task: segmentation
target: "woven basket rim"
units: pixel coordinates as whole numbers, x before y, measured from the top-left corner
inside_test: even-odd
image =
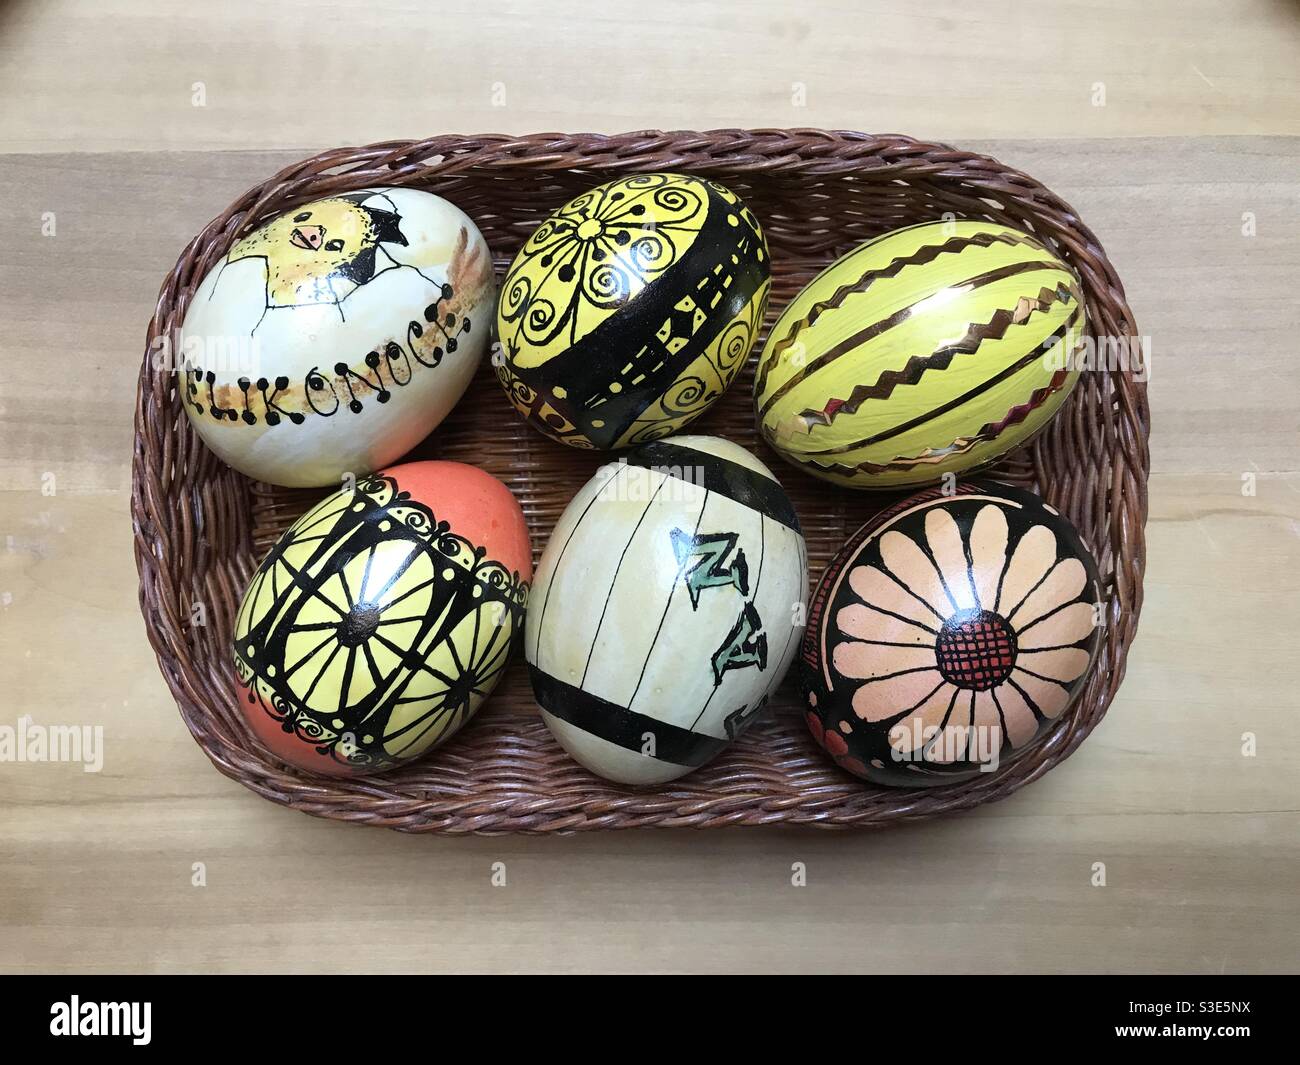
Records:
[[[988,156],[899,134],[875,135],[848,130],[731,128],[699,131],[447,135],[331,149],[295,162],[247,190],[189,241],[163,282],[148,330],[137,390],[131,507],[142,615],[160,667],[189,731],[219,771],[271,800],[319,816],[410,831],[452,834],[559,833],[608,828],[799,824],[830,828],[867,827],[931,817],[1009,796],[1070,755],[1101,719],[1122,681],[1142,602],[1149,465],[1147,383],[1129,369],[1098,374],[1068,405],[1026,450],[1035,480],[1048,501],[1077,516],[1105,571],[1106,626],[1096,668],[1078,702],[1037,742],[997,771],[965,783],[909,790],[873,788],[826,764],[824,773],[809,767],[805,742],[788,730],[755,728],[756,739],[703,791],[693,775],[658,789],[629,789],[598,781],[539,748],[549,737],[475,719],[473,750],[441,748],[420,763],[422,771],[348,780],[327,779],[282,765],[236,724],[228,660],[200,661],[186,611],[205,581],[223,603],[243,593],[230,569],[205,570],[203,552],[212,542],[247,542],[247,519],[237,500],[256,489],[207,455],[181,412],[170,372],[153,366],[158,337],[172,341],[196,283],[246,228],[301,202],[370,185],[431,185],[455,202],[457,183],[540,172],[597,178],[668,169],[850,194],[861,182],[943,190],[989,204],[984,216],[1010,211],[1052,243],[1077,273],[1087,296],[1089,322],[1111,336],[1139,336],[1120,281],[1095,235],[1067,203],[1031,177]],[[547,766],[545,789],[527,784],[538,763]],[[830,262],[819,246],[809,258]]]

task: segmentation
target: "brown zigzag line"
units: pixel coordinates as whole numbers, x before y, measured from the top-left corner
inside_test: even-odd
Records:
[[[958,354],[974,354],[984,340],[999,340],[1005,337],[1011,326],[1025,323],[1035,311],[1044,312],[1057,302],[1065,304],[1072,299],[1078,302],[1078,295],[1063,283],[1053,289],[1043,287],[1037,297],[1021,297],[1014,309],[999,308],[987,324],[970,324],[966,334],[956,343],[942,347],[928,355],[911,357],[902,369],[884,371],[873,385],[857,385],[848,398],[839,404],[833,412],[805,410],[795,416],[805,424],[805,432],[811,433],[817,425],[828,426],[841,414],[855,415],[865,401],[876,399],[886,400],[899,385],[918,385],[926,370],[946,370]],[[836,401],[832,399],[827,402],[827,408]]]
[[[771,391],[759,409],[760,416],[765,417],[770,409],[788,393],[802,385],[835,361],[849,354],[889,330],[909,320],[918,309],[930,303],[935,296],[931,294],[856,332],[809,360],[793,374]],[[1060,274],[1060,264],[1049,260],[1031,260],[1010,263],[967,279],[950,289],[969,292],[1023,273],[1047,270]]]
[[[806,316],[795,323],[787,333],[773,348],[771,357],[764,360],[756,386],[756,393],[761,394],[765,387],[771,368],[778,360],[781,353],[794,344],[799,333],[813,325],[823,313],[841,306],[848,296],[866,291],[875,281],[894,277],[910,265],[926,265],[946,253],[955,253],[972,246],[989,247],[996,243],[1005,243],[1012,246],[1023,244],[1046,252],[1041,243],[1026,235],[977,233],[969,237],[953,237],[939,245],[926,245],[910,255],[892,260],[888,265],[877,271],[868,271],[855,280],[842,285],[826,300],[815,303]]]
[[[1042,406],[1049,397],[1061,389],[1069,375],[1069,370],[1058,370],[1049,384],[1033,392],[1027,401],[1010,409],[1004,417],[996,422],[985,424],[971,437],[959,437],[948,447],[928,450],[917,456],[901,457],[884,464],[865,462],[853,465],[838,463],[826,465],[811,459],[800,460],[805,464],[827,472],[848,476],[861,472],[874,474],[911,469],[920,464],[937,464],[954,455],[967,453],[979,444],[994,439],[1009,427],[1022,422],[1035,410]]]

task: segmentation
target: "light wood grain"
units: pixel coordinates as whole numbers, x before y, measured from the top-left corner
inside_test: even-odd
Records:
[[[1245,971],[1293,969],[1300,950],[1294,889],[1300,864],[1294,769],[1300,754],[1294,707],[1300,671],[1275,649],[1293,625],[1300,586],[1299,475],[1262,477],[1256,498],[1243,498],[1235,475],[1163,475],[1154,480],[1146,613],[1126,683],[1112,712],[1073,758],[1006,802],[935,824],[856,836],[791,830],[615,833],[564,839],[428,840],[313,820],[267,803],[214,772],[185,730],[158,676],[136,614],[126,502],[121,493],[65,494],[37,505],[6,492],[6,527],[25,529],[21,549],[4,553],[1,582],[14,598],[0,617],[8,683],[36,722],[103,724],[107,738],[104,770],[91,775],[72,765],[0,765],[0,969],[26,971],[586,969],[944,971]],[[1239,753],[1247,730],[1259,736],[1256,758]],[[194,862],[205,863],[207,887],[190,886]],[[790,884],[794,862],[807,866],[807,887]],[[490,886],[494,862],[505,862],[506,886]],[[1106,863],[1106,887],[1091,886],[1096,861]]]
[[[796,5],[757,4],[750,24],[717,13],[685,35],[669,23],[678,5],[639,6],[622,29],[608,12],[562,32],[490,4],[429,8],[419,33],[397,32],[405,7],[331,5],[312,18],[304,5],[177,5],[153,20],[142,5],[7,4],[0,14],[0,366],[0,666],[6,681],[0,723],[103,725],[105,767],[0,763],[0,971],[471,970],[1258,971],[1293,970],[1300,960],[1297,663],[1300,634],[1300,373],[1294,339],[1300,329],[1300,139],[1283,136],[1126,138],[1133,134],[1296,133],[1295,4],[1154,3],[1129,6],[1045,4],[1040,25],[1012,18],[1011,5]],[[127,499],[134,379],[157,286],[186,240],[245,187],[302,154],[332,144],[448,130],[739,125],[844,125],[952,137],[1025,169],[1071,200],[1108,248],[1153,350],[1153,473],[1146,611],[1113,711],[1073,758],[1006,802],[939,823],[856,836],[788,830],[611,833],[566,839],[430,840],[312,820],[266,802],[216,773],[186,733],[152,657],[138,612]],[[190,82],[207,79],[209,107],[190,108]],[[788,107],[793,80],[808,83],[808,108]],[[1108,83],[1106,108],[1087,102],[1095,80]],[[504,80],[508,107],[491,109],[488,92]],[[492,862],[505,862],[507,886],[491,887]],[[790,885],[794,862],[806,863],[807,887]],[[207,887],[191,886],[193,863],[204,863]],[[1106,863],[1106,887],[1092,886],[1095,862]],[[1241,755],[1245,732],[1257,736],[1255,757]],[[988,62],[1011,45],[1017,59]]]
[[[1300,138],[1236,138],[962,142],[1034,175],[1073,204],[1098,235],[1127,285],[1141,333],[1150,337],[1152,399],[1157,420],[1151,446],[1157,470],[1228,473],[1295,469],[1300,419],[1292,384],[1298,379],[1294,338],[1300,334],[1300,303],[1290,293],[1300,262]],[[241,191],[302,156],[296,151],[0,155],[0,179],[9,194],[0,201],[0,289],[5,292],[5,328],[0,335],[0,358],[14,366],[37,354],[32,372],[7,375],[0,393],[0,488],[36,488],[47,471],[62,490],[126,489],[134,384],[153,298],[184,244]],[[47,403],[55,366],[66,367],[58,403]],[[54,215],[55,236],[42,235],[48,214]],[[1242,234],[1249,214],[1255,235]]]
[[[573,0],[454,0],[433,4],[338,0],[325,6],[309,0],[226,0],[220,4],[14,0],[0,8],[0,99],[24,103],[8,109],[0,133],[0,152],[325,146],[451,132],[798,126],[898,131],[934,138],[1300,133],[1299,10],[1293,0],[1044,0],[993,3],[832,0],[748,0],[743,4],[701,4],[691,0],[577,2]],[[199,82],[204,106],[193,104]]]

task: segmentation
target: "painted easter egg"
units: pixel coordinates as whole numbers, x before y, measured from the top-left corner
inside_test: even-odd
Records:
[[[502,284],[497,321],[501,350],[495,362],[499,379],[519,413],[547,436],[575,447],[605,449],[634,445],[668,436],[698,417],[727,389],[743,365],[760,330],[770,287],[770,258],[759,222],[736,195],[718,183],[684,175],[653,173],[616,180],[577,197],[549,217],[524,244]]]
[[[635,448],[623,462],[602,466],[561,515],[540,562],[526,625],[525,652],[535,695],[553,735],[576,760],[599,775],[621,783],[646,784],[673,780],[712,758],[756,717],[784,676],[798,647],[807,584],[805,547],[793,506],[769,469],[738,445],[713,437],[683,436]]]
[[[755,405],[763,437],[787,460],[814,475],[851,487],[891,489],[920,485],[991,463],[1038,432],[1059,408],[1079,379],[1075,352],[1086,326],[1079,282],[1062,260],[1035,237],[1008,227],[979,221],[925,223],[892,232],[861,246],[828,267],[785,308],[764,345],[755,378]]]
[[[932,487],[907,499],[862,525],[829,565],[813,596],[799,667],[813,736],[842,767],[875,783],[902,786],[939,784],[989,771],[1031,742],[1067,709],[1082,690],[1099,645],[1100,594],[1096,562],[1070,522],[1032,493],[992,482],[966,482],[951,495]]]
[[[531,549],[522,511],[507,488],[489,474],[458,462],[428,461],[395,466],[359,480],[354,489],[335,492],[307,512],[280,539],[253,575],[237,616],[233,639],[239,702],[253,731],[274,754],[297,766],[332,775],[375,772],[419,756],[450,738],[469,720],[500,679],[523,622],[531,572]]]
[[[442,421],[464,392],[487,345],[495,296],[491,255],[477,227],[462,211],[438,196],[412,189],[376,188],[329,197],[296,207],[239,240],[203,279],[190,302],[183,324],[180,355],[183,406],[202,439],[220,458],[250,477],[287,486],[337,485],[345,475],[359,476],[399,459]]]

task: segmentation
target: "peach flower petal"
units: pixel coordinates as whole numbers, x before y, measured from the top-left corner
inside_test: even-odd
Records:
[[[862,604],[854,603],[840,609],[836,615],[836,624],[842,633],[854,638],[892,643],[902,643],[935,646],[936,634]]]
[[[946,681],[935,694],[917,709],[916,715],[920,717],[923,727],[938,727],[942,726],[948,714],[949,708],[953,701],[954,694],[960,698],[960,689]]]
[[[924,744],[925,730],[931,728],[938,729],[943,723],[954,695],[957,691],[954,685],[946,682],[941,684],[930,696],[909,715],[890,728],[889,741],[893,748],[903,753],[908,753]]]
[[[973,711],[974,727],[981,732],[967,750],[970,757],[982,760],[990,758],[1002,749],[1004,732],[1001,715],[991,690],[976,691]]]
[[[997,598],[997,586],[1007,562],[1008,524],[1002,508],[989,503],[978,512],[972,524],[970,535],[970,554],[975,563],[974,584],[981,608],[992,610]]]
[[[1044,717],[1055,718],[1065,709],[1069,702],[1069,694],[1067,689],[1059,683],[1039,679],[1017,668],[1012,671],[1011,678],[1023,691]]]
[[[1068,558],[1060,561],[1008,619],[1013,628],[1019,629],[1060,606],[1077,598],[1083,590],[1087,580],[1086,570],[1078,558]]]
[[[892,575],[904,584],[915,594],[927,602],[942,621],[955,611],[945,591],[938,572],[918,544],[909,537],[895,530],[891,530],[882,537],[880,543],[881,560]]]
[[[849,582],[854,592],[866,603],[876,608],[893,613],[937,631],[943,619],[921,601],[898,584],[881,570],[873,566],[859,566],[850,571]],[[937,585],[937,573],[933,578]]]
[[[840,642],[832,651],[832,661],[835,669],[844,676],[855,679],[871,680],[916,669],[933,669],[937,665],[933,647],[923,646],[896,647],[891,645],[854,641]]]
[[[959,689],[947,722],[926,748],[926,759],[933,762],[945,764],[965,759],[973,713],[974,692]]]
[[[1087,668],[1090,656],[1086,650],[1075,648],[1058,648],[1058,649],[1033,652],[1022,652],[1017,655],[1016,665],[1034,673],[1068,684],[1076,680]]]
[[[962,535],[953,517],[946,509],[935,507],[925,515],[925,528],[927,541],[952,602],[958,610],[972,609],[975,605],[974,591],[970,578]]]
[[[868,721],[881,721],[897,715],[920,703],[944,680],[936,667],[862,683],[857,689],[852,700],[854,711],[858,717]]]
[[[1088,637],[1094,629],[1094,609],[1091,603],[1081,601],[1031,623],[1017,633],[1017,642],[1020,650],[1028,651],[1074,644]]]
[[[1037,733],[1039,722],[1033,711],[1020,692],[1012,684],[1004,684],[994,689],[997,702],[1001,709],[1008,738],[1014,747],[1019,748],[1033,738]]]
[[[1044,576],[1057,559],[1055,534],[1044,525],[1034,525],[1019,541],[1008,564],[995,610],[1004,615],[1013,610]]]
[[[990,689],[976,692],[974,703],[973,718],[976,727],[1001,727],[1001,717]]]

